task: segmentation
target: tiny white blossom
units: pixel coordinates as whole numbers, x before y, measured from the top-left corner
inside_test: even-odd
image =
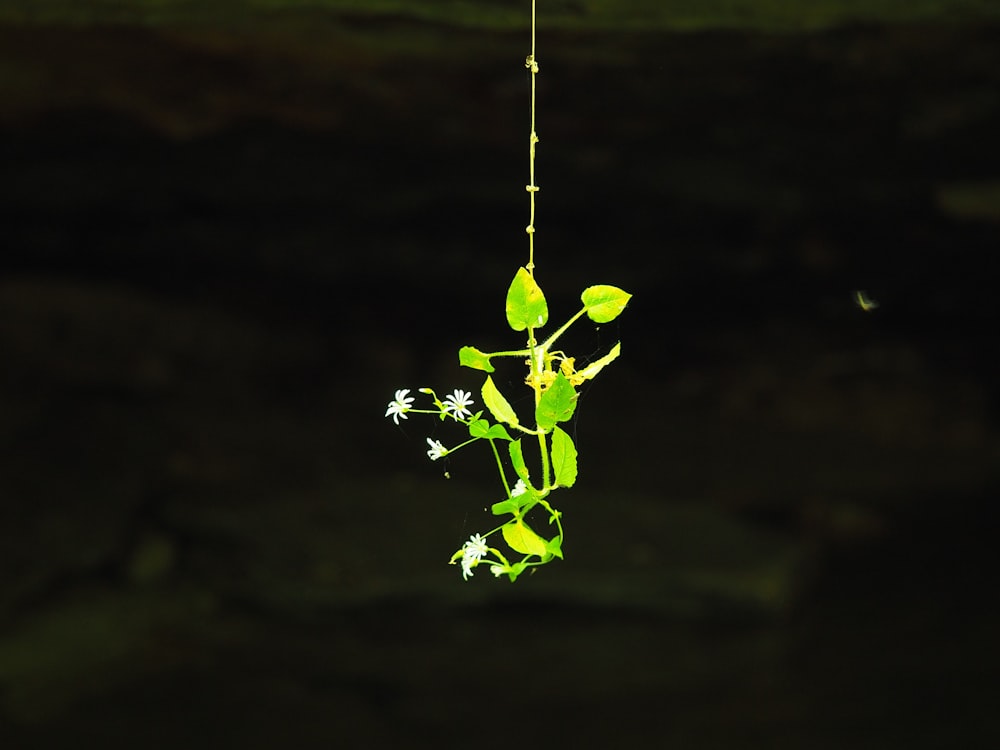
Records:
[[[410,409],[414,399],[413,397],[408,397],[409,389],[400,389],[395,392],[395,400],[389,403],[384,417],[392,417],[397,426],[399,417],[407,419],[406,412]]]
[[[499,565],[493,564],[490,568],[491,573],[496,577],[498,577],[503,574],[507,572],[506,567]]]
[[[445,397],[444,409],[445,413],[450,413],[457,419],[467,416],[471,416],[471,412],[467,407],[473,403],[472,394],[460,389],[456,389],[452,394]]]
[[[477,561],[485,556],[488,552],[488,546],[485,539],[480,534],[475,534],[463,545],[463,559],[467,559],[471,558]]]
[[[519,478],[515,485],[511,491],[511,497],[515,497],[519,496],[523,494],[528,490],[523,480]]]
[[[449,452],[447,450],[440,441],[435,441],[428,437],[426,440],[430,447],[427,453],[429,457],[434,462]]]
[[[471,535],[469,540],[465,542],[461,550],[455,556],[453,560],[461,555],[462,574],[464,580],[473,575],[473,570],[489,551],[486,539],[479,534]]]

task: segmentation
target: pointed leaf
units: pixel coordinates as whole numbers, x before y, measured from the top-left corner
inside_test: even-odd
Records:
[[[563,555],[561,549],[563,539],[562,535],[558,535],[550,540],[546,541],[547,554],[558,558],[563,559]]]
[[[588,317],[596,323],[606,323],[617,317],[624,309],[632,295],[617,287],[606,285],[597,285],[588,288],[581,294],[581,299],[586,309]]]
[[[508,449],[511,457],[513,467],[518,477],[524,481],[526,485],[531,486],[528,471],[522,454],[521,439],[510,441]]]
[[[505,540],[512,549],[523,554],[543,556],[547,553],[547,546],[546,541],[535,533],[522,520],[515,520],[504,525],[501,530]]]
[[[517,272],[509,288],[506,299],[506,314],[509,325],[514,331],[520,331],[530,327],[541,327],[548,321],[548,308],[543,292],[529,272],[522,266]]]
[[[535,494],[531,489],[519,495],[510,497],[503,501],[496,503],[491,506],[491,510],[494,515],[501,515],[507,513],[514,514],[524,506],[535,502]]]
[[[591,363],[583,369],[575,372],[572,378],[578,382],[582,382],[586,380],[591,379],[597,375],[599,371],[619,357],[621,348],[620,342],[615,344],[607,355]]]
[[[559,422],[566,421],[572,417],[576,407],[577,393],[570,382],[563,373],[559,372],[551,384],[543,393],[536,408],[536,423],[539,428],[546,431],[550,430]]]
[[[484,437],[491,439],[501,439],[509,441],[513,439],[503,426],[504,425],[497,424],[490,427],[490,428]]]
[[[575,483],[577,476],[577,452],[570,436],[556,425],[552,433],[552,446],[551,451],[552,465],[557,486],[570,487]]]
[[[490,376],[488,376],[481,390],[481,393],[485,404],[492,414],[499,422],[503,422],[512,426],[517,426],[519,423],[518,417],[509,403],[496,387]]]
[[[474,419],[468,426],[468,430],[471,437],[476,438],[483,438],[488,436],[491,428],[489,422],[483,419]]]
[[[509,570],[508,575],[511,581],[514,582],[518,576],[524,572],[528,567],[527,563],[519,562],[511,565]]]
[[[468,367],[473,369],[485,371],[490,373],[496,370],[490,362],[490,355],[482,352],[476,348],[471,346],[463,346],[459,352],[460,365]]]
[[[494,515],[514,514],[519,507],[516,503],[516,498],[494,503],[491,507],[491,513]]]

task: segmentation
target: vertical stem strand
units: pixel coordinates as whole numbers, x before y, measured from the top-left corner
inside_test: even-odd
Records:
[[[529,146],[529,184],[525,187],[529,194],[529,223],[526,229],[529,240],[529,260],[526,268],[533,279],[534,263],[534,246],[535,194],[539,189],[535,182],[535,147],[539,140],[537,136],[535,125],[536,121],[536,78],[539,68],[536,58],[536,0],[532,0],[531,17],[531,51],[525,63],[530,73],[531,80],[530,93],[530,123]]]
[[[507,497],[511,498],[511,490],[506,477],[503,464],[500,457],[499,452],[495,444],[495,440],[491,438],[489,442],[497,464],[501,480]]]
[[[535,197],[539,189],[535,182],[535,167],[536,145],[539,141],[536,130],[536,79],[539,69],[536,57],[536,0],[532,0],[531,13],[531,50],[525,64],[530,74],[530,122],[529,145],[529,183],[526,187],[529,197],[529,223],[526,230],[529,238],[529,260],[526,268],[533,278],[534,265]],[[542,388],[542,372],[544,368],[543,355],[539,356],[535,349],[536,345],[533,328],[529,327],[530,362],[536,407],[541,398]],[[546,435],[539,432],[538,437],[543,477],[543,487],[547,489],[550,482],[550,470],[548,458]]]

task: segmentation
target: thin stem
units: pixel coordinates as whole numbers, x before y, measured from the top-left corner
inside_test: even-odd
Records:
[[[529,260],[526,268],[533,279],[534,263],[534,245],[535,195],[539,189],[535,182],[535,146],[539,141],[536,131],[536,79],[539,69],[536,56],[536,0],[532,0],[531,17],[531,51],[525,62],[531,76],[529,155],[529,184],[525,187],[529,194],[529,223],[526,229],[529,239]]]
[[[538,436],[540,455],[542,466],[542,471],[543,487],[548,489],[550,482],[550,468],[546,436],[546,433],[540,431]]]
[[[555,521],[558,529],[559,535],[561,538],[563,535],[563,529],[561,523],[561,514],[557,511],[543,498],[539,498],[539,502],[550,514],[550,518]]]
[[[511,498],[511,490],[507,480],[506,479],[504,468],[497,448],[496,447],[495,440],[491,438],[489,441],[491,447],[497,463],[499,473],[507,498]]]
[[[543,352],[547,353],[549,349],[562,334],[574,323],[587,312],[587,308],[584,307],[548,338],[541,346]]]
[[[513,350],[494,352],[490,352],[487,356],[491,358],[503,356],[506,357],[523,356],[531,354],[529,349],[522,349],[520,350]]]
[[[525,62],[531,78],[530,97],[529,170],[529,183],[526,187],[529,197],[529,223],[526,229],[529,240],[529,259],[526,269],[534,279],[534,248],[536,197],[539,188],[535,182],[535,169],[536,145],[539,141],[536,130],[536,79],[539,69],[536,54],[536,0],[532,0],[531,15],[531,51]],[[542,373],[545,368],[544,361],[547,347],[554,339],[550,337],[548,342],[539,347],[532,327],[528,327],[529,344],[531,380],[535,396],[536,408],[540,401],[542,392]],[[543,487],[548,487],[550,480],[550,471],[546,435],[543,430],[537,430],[543,478]]]
[[[448,455],[455,452],[460,449],[477,441],[483,439],[482,437],[473,437],[449,449],[446,449],[446,453],[442,455]]]

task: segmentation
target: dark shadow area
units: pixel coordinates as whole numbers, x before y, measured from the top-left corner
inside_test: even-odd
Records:
[[[397,426],[382,416],[396,388],[480,391],[481,374],[458,367],[457,348],[508,349],[524,343],[504,325],[504,290],[526,257],[527,95],[520,36],[471,28],[447,60],[435,42],[455,29],[359,16],[325,18],[337,44],[316,39],[327,26],[250,29],[13,26],[0,31],[0,206],[0,747],[371,747],[656,746],[710,750],[988,747],[997,736],[991,705],[998,668],[995,533],[1000,482],[994,256],[1000,246],[1000,36],[991,24],[876,25],[784,34],[734,30],[688,34],[553,30],[540,91],[538,276],[557,322],[576,312],[583,287],[608,282],[636,294],[623,316],[608,325],[579,324],[564,346],[582,366],[622,341],[623,356],[583,390],[571,429],[580,451],[580,482],[562,498],[566,559],[510,585],[480,570],[467,582],[447,559],[471,534],[491,529],[497,482],[489,454],[460,453],[443,466],[426,460],[426,437],[456,438],[449,425],[415,415]],[[511,369],[494,377],[516,405],[522,375]],[[858,290],[880,303],[862,311]]]

